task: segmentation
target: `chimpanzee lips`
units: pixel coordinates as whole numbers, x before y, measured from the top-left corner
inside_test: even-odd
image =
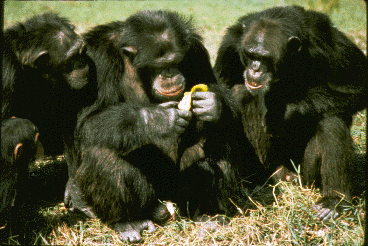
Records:
[[[157,88],[157,92],[162,95],[166,96],[171,97],[175,96],[179,94],[183,91],[183,85],[181,84],[177,86],[173,86],[166,89],[167,88]]]
[[[250,81],[246,80],[246,82],[247,86],[251,89],[258,89],[264,86],[262,85],[264,84],[259,84],[253,81]]]

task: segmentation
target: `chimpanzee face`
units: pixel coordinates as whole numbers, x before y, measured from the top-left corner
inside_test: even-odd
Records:
[[[241,61],[245,68],[243,75],[244,77],[246,88],[253,94],[268,91],[271,85],[272,84],[279,80],[279,70],[280,62],[286,57],[284,56],[300,50],[301,46],[299,39],[296,37],[286,37],[276,22],[266,20],[262,20],[257,22],[252,23],[248,31],[243,36],[240,45],[239,50]]]
[[[50,24],[46,26],[43,22],[31,19],[29,21],[31,26],[28,31],[28,35],[32,35],[32,41],[26,47],[22,47],[15,52],[19,60],[23,65],[32,67],[40,72],[51,81],[51,86],[58,89],[80,89],[86,85],[88,81],[90,67],[84,43],[81,37],[74,32],[74,26],[70,25],[66,20],[57,16],[49,15],[45,15],[39,18],[45,18]],[[62,78],[68,83],[59,83]]]
[[[152,94],[157,100],[162,101],[177,101],[182,98],[185,90],[185,79],[181,72],[176,64],[174,64],[170,67],[166,67],[154,70],[151,76],[152,90]]]
[[[65,79],[68,83],[69,87],[73,89],[81,89],[88,83],[89,79],[90,66],[89,63],[90,60],[86,54],[86,47],[81,37],[75,34],[73,30],[64,28],[63,30],[58,30],[54,35],[54,39],[49,39],[50,44],[48,49],[43,52],[42,56],[47,56],[43,58],[44,64],[52,70],[57,74],[61,74]]]
[[[137,32],[132,35],[138,38],[131,46],[122,47],[124,55],[128,56],[137,72],[147,95],[153,100],[157,102],[177,101],[183,97],[186,85],[186,81],[181,71],[181,64],[187,50],[186,43],[183,39],[181,34],[167,23],[159,23],[154,26]]]
[[[72,89],[80,89],[86,85],[89,81],[90,69],[90,58],[86,54],[86,47],[82,40],[78,37],[75,41],[73,45],[66,53],[67,54],[65,58],[58,66],[58,68],[62,73],[68,83]]]
[[[180,70],[180,64],[184,57],[185,49],[179,41],[177,36],[173,29],[165,29],[161,31],[146,36],[146,39],[151,39],[151,45],[148,47],[144,47],[139,50],[136,58],[133,63],[137,67],[141,68],[140,74],[144,85],[151,88],[151,94],[153,98],[160,102],[173,101],[177,101],[183,97],[186,85],[186,81]]]

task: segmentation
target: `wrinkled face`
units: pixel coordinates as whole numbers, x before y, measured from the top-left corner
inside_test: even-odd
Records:
[[[50,57],[50,62],[56,64],[56,70],[60,72],[64,77],[72,89],[81,89],[87,84],[89,80],[90,66],[89,64],[90,60],[86,53],[86,47],[82,39],[71,30],[66,30],[58,32],[56,39],[57,40],[49,51]]]
[[[285,53],[300,49],[300,43],[298,38],[294,37],[287,38],[281,31],[278,25],[272,21],[262,20],[252,24],[247,32],[243,35],[240,46],[239,51],[241,58],[241,60],[245,68],[243,75],[244,76],[246,88],[252,93],[258,93],[262,91],[267,91],[273,82],[277,81],[279,79],[278,72],[280,62],[284,57]]]
[[[83,40],[75,33],[73,25],[69,24],[66,20],[53,15],[44,14],[46,15],[36,17],[26,22],[26,30],[22,34],[24,39],[29,38],[25,45],[17,47],[14,51],[19,61],[22,65],[36,69],[48,79],[51,87],[57,90],[64,89],[80,89],[87,84],[90,70],[90,60],[86,55],[85,46]]]
[[[62,27],[54,27],[40,37],[42,45],[39,45],[35,48],[30,48],[23,52],[18,52],[18,57],[23,64],[28,65],[39,70],[41,72],[48,75],[51,81],[56,81],[51,85],[56,89],[60,89],[65,88],[70,89],[81,89],[88,83],[89,79],[90,65],[90,60],[86,54],[86,50],[83,40],[76,34],[70,25]],[[63,77],[67,83],[67,84],[59,82]]]
[[[144,37],[150,44],[145,47],[139,48],[134,48],[136,54],[133,60],[133,66],[138,69],[140,77],[143,83],[148,91],[149,89],[154,100],[161,102],[173,101],[177,101],[182,98],[186,86],[185,79],[181,71],[180,64],[184,57],[185,50],[177,39],[174,30],[166,29],[160,32],[144,36]]]
[[[176,64],[171,67],[167,67],[156,70],[154,74],[151,76],[152,86],[152,93],[155,98],[161,101],[176,101],[182,98],[185,88],[185,79]]]

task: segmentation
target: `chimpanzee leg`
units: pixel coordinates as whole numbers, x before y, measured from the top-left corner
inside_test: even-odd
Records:
[[[318,211],[317,216],[323,220],[330,218],[331,216],[336,217],[342,210],[342,206],[335,207],[341,199],[339,193],[343,194],[346,201],[351,199],[352,180],[350,176],[354,171],[356,154],[354,152],[353,144],[349,129],[341,118],[334,116],[323,118],[319,123],[316,135],[309,141],[305,153],[302,174],[304,181],[307,185],[311,185],[314,181],[316,187],[321,187],[323,196],[316,204],[314,208]]]
[[[92,207],[94,214],[103,221],[106,222],[119,233],[120,239],[124,241],[133,242],[137,242],[142,241],[141,232],[146,229],[152,233],[155,229],[153,222],[160,223],[164,223],[166,219],[170,218],[170,214],[163,203],[162,205],[159,200],[165,200],[158,195],[160,188],[158,188],[162,182],[156,174],[156,169],[160,170],[160,166],[166,163],[154,161],[149,163],[142,159],[155,159],[150,155],[146,154],[142,156],[134,151],[127,155],[122,156],[112,149],[99,147],[91,147],[84,149],[82,162],[74,177],[74,186],[70,182],[71,197],[79,202],[77,205],[87,209],[88,213]],[[135,164],[137,159],[143,161]]]
[[[68,211],[73,213],[76,212],[81,213],[87,217],[92,219],[96,217],[96,216],[92,210],[92,209],[87,203],[84,198],[82,193],[81,193],[80,189],[75,182],[73,177],[70,177],[67,183],[65,191],[64,202],[65,205],[68,209]]]
[[[79,151],[76,144],[75,146],[73,141],[69,141],[72,143],[67,145],[65,156],[66,161],[68,164],[68,172],[69,178],[66,185],[64,195],[64,204],[68,211],[74,213],[79,213],[87,217],[92,219],[97,217],[85,200],[85,198],[76,182],[75,177],[78,167],[81,163]]]

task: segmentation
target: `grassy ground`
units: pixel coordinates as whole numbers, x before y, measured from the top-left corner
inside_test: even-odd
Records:
[[[152,234],[144,236],[145,241],[144,245],[321,245],[361,245],[363,239],[364,203],[358,197],[352,206],[346,210],[346,214],[334,221],[321,222],[314,219],[313,212],[310,208],[315,201],[320,197],[320,193],[312,187],[307,189],[290,183],[281,182],[275,186],[268,189],[283,191],[271,194],[276,201],[268,205],[253,199],[254,208],[244,211],[236,218],[232,219],[229,225],[220,227],[213,224],[198,224],[179,217],[162,227]],[[205,0],[199,1],[99,1],[95,2],[89,1],[39,2],[5,1],[4,26],[8,27],[18,21],[22,21],[33,15],[49,11],[55,11],[68,18],[76,25],[78,32],[83,32],[95,25],[117,20],[122,20],[139,10],[146,9],[165,9],[177,11],[185,15],[192,16],[197,27],[204,38],[205,44],[209,51],[213,62],[218,47],[225,30],[239,18],[249,12],[262,10],[267,7],[297,3],[307,7],[310,1],[298,0],[274,0],[247,0],[221,1]],[[62,203],[57,206],[48,208],[42,211],[47,220],[45,231],[37,234],[37,242],[43,244],[97,245],[98,244],[121,245],[116,233],[104,225],[98,219],[82,221],[81,218],[68,215]],[[366,42],[366,21],[364,0],[342,0],[339,7],[329,14],[336,26],[342,30],[364,50]],[[366,152],[366,110],[358,114],[355,118],[352,133],[359,152]],[[17,236],[9,239],[9,243],[17,244]]]
[[[358,199],[355,205],[348,208],[345,214],[337,220],[322,222],[316,220],[310,208],[319,197],[319,192],[313,189],[306,189],[290,183],[281,182],[274,186],[275,193],[277,188],[281,190],[280,194],[275,194],[275,202],[271,205],[265,206],[253,200],[257,208],[242,211],[243,214],[233,218],[227,226],[220,226],[210,223],[204,224],[197,223],[181,218],[172,221],[163,227],[158,227],[156,232],[152,234],[144,234],[144,245],[362,245],[364,231],[363,227],[364,215],[362,202]],[[115,232],[101,223],[99,219],[83,221],[69,215],[62,204],[42,211],[48,221],[47,232],[39,233],[37,242],[42,244],[61,245],[97,245],[101,244],[116,245],[123,245]],[[16,236],[10,243],[17,243]]]

